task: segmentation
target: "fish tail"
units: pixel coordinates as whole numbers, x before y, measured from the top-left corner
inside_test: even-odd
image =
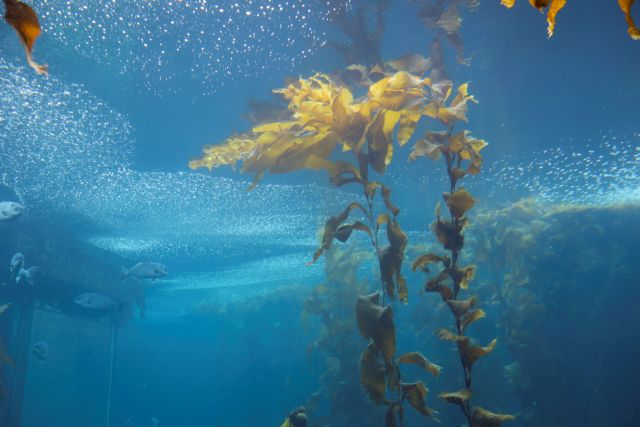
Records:
[[[128,271],[125,267],[121,267],[121,279],[122,281],[126,279],[128,276]]]

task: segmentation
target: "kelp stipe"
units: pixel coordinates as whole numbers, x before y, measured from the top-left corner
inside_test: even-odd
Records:
[[[441,269],[435,276],[428,279],[425,285],[425,291],[438,293],[455,319],[455,332],[443,327],[436,332],[440,339],[456,343],[464,378],[464,387],[457,391],[440,393],[439,397],[448,403],[459,406],[470,427],[497,426],[515,418],[511,415],[493,413],[478,406],[472,407],[470,401],[472,394],[472,368],[476,361],[493,350],[496,344],[495,339],[485,346],[476,345],[465,333],[468,326],[486,316],[482,308],[475,308],[477,297],[460,298],[461,291],[466,291],[475,275],[475,265],[460,266],[460,254],[464,247],[464,229],[467,224],[466,213],[474,206],[475,201],[471,194],[458,184],[465,176],[479,174],[483,160],[480,152],[488,144],[484,141],[473,137],[465,130],[453,133],[457,122],[466,122],[467,102],[477,102],[468,92],[468,84],[458,86],[456,96],[449,102],[453,86],[450,80],[432,84],[432,95],[433,99],[431,115],[447,128],[443,131],[427,131],[424,138],[416,143],[410,155],[410,161],[423,156],[436,160],[444,159],[449,182],[449,192],[442,194],[449,214],[448,218],[443,217],[439,201],[435,211],[436,220],[430,227],[444,250],[444,254],[427,253],[418,257],[411,266],[414,271],[421,270],[428,273],[430,264],[440,265]]]

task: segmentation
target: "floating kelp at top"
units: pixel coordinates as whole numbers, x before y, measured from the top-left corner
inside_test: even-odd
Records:
[[[214,92],[226,83],[238,79],[256,78],[278,69],[289,70],[326,43],[323,26],[333,19],[338,11],[350,8],[350,1],[332,2],[317,0],[250,0],[239,2],[175,1],[122,1],[100,0],[79,3],[61,0],[42,0],[39,5],[43,29],[52,38],[76,51],[78,55],[89,58],[100,64],[111,66],[122,73],[142,76],[141,86],[155,93],[178,92],[182,83],[198,82],[206,93]],[[184,66],[184,57],[189,57],[190,65]]]
[[[48,65],[41,65],[33,61],[32,52],[36,39],[41,35],[41,30],[38,18],[34,10],[28,5],[18,0],[4,0],[6,10],[5,15],[5,19],[15,30],[19,38],[25,49],[28,64],[39,74],[47,74]]]
[[[531,5],[541,11],[547,8],[548,36],[551,37],[554,33],[557,13],[566,6],[567,0],[529,0]],[[635,40],[640,40],[640,29],[637,28],[631,15],[631,8],[636,0],[618,0],[618,4],[625,16],[628,26],[628,32],[631,38]],[[501,4],[509,9],[514,6],[517,0],[501,0]],[[611,0],[611,4],[613,4],[615,0]]]

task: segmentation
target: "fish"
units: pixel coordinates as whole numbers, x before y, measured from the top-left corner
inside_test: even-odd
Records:
[[[49,348],[46,342],[42,341],[38,341],[32,345],[32,352],[37,359],[41,362],[42,362],[46,361],[49,357]]]
[[[24,256],[22,253],[18,252],[12,257],[10,265],[10,278],[14,278],[17,277],[18,272],[23,268],[24,264]]]
[[[107,295],[100,293],[91,292],[85,293],[79,295],[74,298],[74,302],[79,305],[85,308],[97,311],[108,311],[117,309],[119,305],[113,298]]]
[[[25,280],[29,285],[33,286],[35,284],[35,280],[38,272],[38,267],[34,266],[27,269],[21,267],[16,276],[16,283],[21,284]]]
[[[7,221],[14,219],[21,215],[24,211],[24,207],[19,203],[15,202],[4,201],[0,203],[0,222]]]
[[[156,280],[161,277],[165,276],[168,272],[167,268],[163,265],[159,263],[151,262],[140,262],[133,266],[131,269],[121,268],[121,279],[124,280],[128,277],[133,277],[137,279],[147,279]]]

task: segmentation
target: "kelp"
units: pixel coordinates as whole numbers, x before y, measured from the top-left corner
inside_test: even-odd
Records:
[[[384,307],[379,304],[380,298],[380,293],[376,292],[370,295],[362,296],[358,297],[356,305],[356,316],[359,329],[362,336],[366,339],[372,339],[378,349],[383,355],[385,362],[390,363],[392,362],[396,346],[396,335],[392,308],[389,306]]]
[[[431,228],[437,240],[444,250],[443,254],[428,253],[421,255],[413,262],[412,269],[430,273],[430,265],[441,266],[434,276],[427,279],[424,291],[438,293],[443,301],[449,308],[455,322],[455,332],[443,327],[436,331],[439,338],[456,344],[464,376],[464,387],[461,391],[444,393],[439,396],[449,403],[458,405],[470,426],[480,425],[474,417],[476,413],[483,414],[481,408],[472,409],[470,404],[473,366],[479,359],[493,351],[497,342],[494,338],[487,346],[476,345],[465,333],[467,326],[485,317],[485,311],[475,307],[478,302],[476,296],[460,297],[461,291],[468,291],[476,270],[475,264],[460,266],[459,259],[465,244],[464,232],[468,222],[467,213],[476,205],[476,200],[466,189],[458,186],[460,180],[479,173],[483,163],[481,152],[487,145],[485,141],[471,136],[468,130],[454,132],[455,125],[467,122],[468,103],[477,102],[469,92],[468,83],[459,86],[453,99],[449,102],[453,89],[453,83],[445,80],[430,85],[433,102],[428,105],[426,114],[438,120],[446,129],[441,131],[428,130],[422,139],[417,142],[409,156],[410,161],[423,156],[435,161],[444,159],[450,189],[443,196],[448,216],[443,216],[440,201],[436,205],[434,221]]]
[[[431,362],[420,352],[410,352],[402,355],[398,358],[399,363],[414,364],[422,368],[436,377],[440,374],[442,368],[438,365]]]
[[[5,19],[15,30],[25,50],[26,58],[29,65],[39,74],[48,74],[48,66],[39,64],[33,59],[32,52],[35,43],[37,39],[41,34],[41,29],[37,15],[33,9],[28,5],[18,0],[3,0],[6,8]]]
[[[516,418],[514,416],[507,414],[499,414],[491,412],[480,407],[475,407],[473,412],[472,419],[471,427],[498,427],[502,425],[506,421],[514,420]]]
[[[530,4],[537,9],[541,11],[547,8],[548,37],[550,37],[554,34],[556,22],[556,18],[559,12],[566,6],[567,0],[529,0]],[[640,40],[640,29],[637,28],[631,15],[631,8],[636,0],[618,0],[618,5],[623,12],[628,26],[628,32],[631,38],[635,40]],[[515,4],[517,0],[501,0],[501,4],[506,7],[511,9]]]
[[[5,364],[15,369],[15,364],[11,358],[7,353],[3,342],[0,338],[0,366]],[[7,303],[0,305],[0,316],[11,306],[11,303]]]
[[[346,65],[363,63],[364,64],[373,66],[380,62],[380,51],[385,24],[384,19],[384,14],[389,4],[389,0],[376,0],[359,5],[355,12],[351,13],[344,7],[340,12],[332,21],[343,33],[350,41],[348,42],[329,42],[329,47],[334,48],[343,59]],[[369,25],[368,14],[373,14],[373,25]]]
[[[441,393],[438,397],[442,399],[451,404],[466,405],[471,397],[471,391],[468,389],[464,389],[454,392],[445,392]]]
[[[395,146],[402,146],[410,140],[421,117],[442,114],[450,107],[460,110],[459,104],[469,100],[456,97],[452,105],[442,105],[441,87],[432,88],[432,80],[422,75],[429,67],[430,61],[415,55],[373,67],[357,66],[348,67],[349,79],[359,86],[367,86],[366,96],[357,99],[342,77],[318,73],[306,79],[300,78],[273,92],[285,100],[289,113],[286,120],[261,123],[244,133],[231,136],[224,144],[205,148],[203,157],[190,163],[191,168],[206,167],[210,169],[223,165],[235,166],[241,162],[241,171],[254,174],[253,187],[267,173],[286,173],[302,169],[322,170],[327,172],[331,184],[336,187],[352,184],[360,186],[365,203],[353,201],[342,211],[326,220],[320,244],[308,265],[313,264],[332,247],[335,241],[347,243],[356,230],[368,238],[379,265],[381,292],[359,297],[356,304],[357,321],[360,334],[369,341],[360,358],[360,381],[373,404],[390,406],[384,419],[386,423],[402,422],[403,404],[407,400],[421,415],[430,416],[434,413],[425,405],[426,388],[421,382],[402,386],[399,360],[396,354],[396,334],[392,307],[385,304],[386,299],[408,303],[409,289],[401,269],[408,240],[398,218],[401,210],[391,199],[392,190],[380,181],[370,180],[370,170],[383,175],[393,158]],[[334,331],[336,327],[317,289],[314,297],[305,302],[305,311],[321,315]],[[414,355],[407,363],[414,362],[433,373],[440,367]],[[334,373],[341,369],[342,363],[332,363]]]
[[[462,6],[472,9],[478,6],[479,1],[475,0],[413,0],[413,2],[419,4],[421,7],[418,12],[418,16],[425,26],[435,31],[438,38],[446,38],[449,43],[456,52],[456,57],[458,62],[465,65],[469,65],[469,60],[464,57],[464,43],[460,32],[462,21],[460,6]]]

